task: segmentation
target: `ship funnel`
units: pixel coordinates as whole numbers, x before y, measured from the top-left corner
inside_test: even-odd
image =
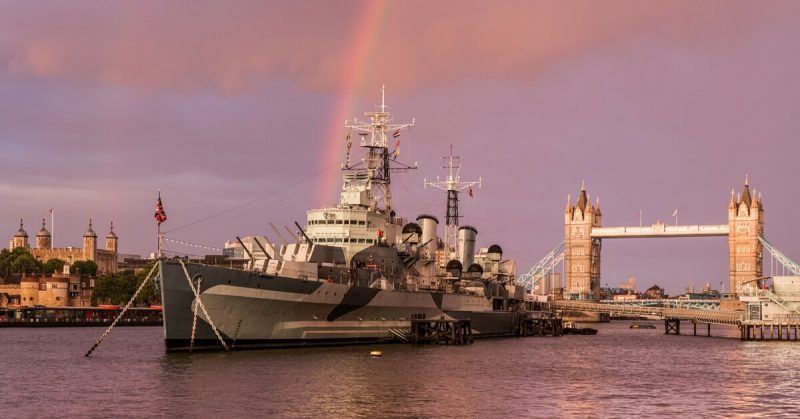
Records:
[[[431,254],[435,253],[437,243],[436,243],[438,224],[438,219],[432,215],[423,214],[417,217],[417,222],[421,224],[422,232],[421,244],[424,246],[423,249],[426,253]]]
[[[422,236],[422,228],[416,223],[407,223],[402,230],[402,241],[411,244],[419,244]]]
[[[463,268],[466,269],[472,265],[474,261],[475,247],[477,231],[473,226],[463,226],[458,229],[457,242],[458,259],[462,264]]]
[[[493,262],[497,262],[499,263],[502,259],[502,253],[503,253],[502,249],[499,245],[495,244],[492,245],[488,247],[488,259]]]

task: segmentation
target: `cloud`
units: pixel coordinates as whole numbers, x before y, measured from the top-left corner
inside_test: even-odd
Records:
[[[524,81],[535,80],[543,71],[577,54],[643,37],[661,42],[686,44],[734,42],[758,27],[780,18],[797,15],[800,4],[790,2],[779,8],[746,2],[647,2],[622,0],[610,2],[460,2],[456,3],[419,1],[383,2],[370,9],[371,2],[210,2],[202,1],[158,3],[124,2],[62,2],[43,7],[26,2],[0,4],[0,60],[8,75],[77,79],[110,84],[175,89],[198,89],[210,87],[231,93],[240,92],[274,76],[284,77],[307,89],[338,90],[351,72],[362,72],[364,85],[373,86],[386,82],[403,91],[426,85],[454,83],[465,78],[512,78]],[[353,68],[353,50],[368,48],[367,60],[361,68]],[[377,19],[375,31],[362,35],[360,31],[372,19]]]

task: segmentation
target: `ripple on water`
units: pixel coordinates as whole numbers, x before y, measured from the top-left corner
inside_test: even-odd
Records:
[[[793,396],[800,382],[793,364],[800,354],[800,342],[742,342],[737,339],[663,335],[661,330],[629,330],[626,323],[598,324],[599,335],[486,340],[462,347],[393,345],[265,350],[225,353],[164,354],[161,327],[117,328],[89,359],[82,356],[101,334],[102,328],[50,329],[2,328],[5,367],[0,370],[0,378],[7,385],[2,397],[5,417],[245,417],[420,417],[689,416],[774,416],[790,414],[800,408],[800,399]],[[736,336],[736,330],[712,329],[715,334]],[[369,350],[383,350],[381,358],[370,358]]]

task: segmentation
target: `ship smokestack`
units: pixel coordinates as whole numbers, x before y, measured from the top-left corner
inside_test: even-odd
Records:
[[[475,247],[477,231],[474,227],[466,225],[458,228],[457,250],[458,248],[458,260],[461,261],[462,265],[465,270],[471,266],[474,261]]]
[[[436,244],[438,225],[438,219],[432,215],[424,214],[417,217],[417,222],[422,226],[422,233],[421,244],[424,246],[422,250],[430,255],[435,254],[437,242]]]

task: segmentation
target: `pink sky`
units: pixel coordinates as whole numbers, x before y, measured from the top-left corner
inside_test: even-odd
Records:
[[[217,247],[238,235],[268,232],[266,223],[287,224],[304,220],[307,207],[335,202],[345,132],[340,123],[374,107],[382,83],[397,121],[418,120],[412,132],[403,135],[403,159],[419,162],[420,170],[396,179],[395,193],[401,212],[412,218],[421,212],[443,212],[444,196],[421,188],[423,178],[435,177],[451,142],[464,160],[464,178],[484,178],[484,187],[463,204],[464,222],[478,226],[480,246],[499,242],[524,270],[562,239],[565,195],[576,194],[584,178],[591,194],[601,198],[605,225],[635,225],[641,208],[645,223],[670,220],[675,207],[681,223],[725,223],[730,188],[740,190],[745,174],[764,196],[767,238],[796,260],[800,257],[793,212],[800,204],[797,192],[799,142],[800,4],[793,2],[672,1],[668,2],[308,2],[58,2],[45,7],[22,1],[0,3],[0,133],[4,150],[0,157],[0,231],[11,237],[21,215],[32,237],[51,206],[56,208],[56,246],[78,246],[89,216],[102,236],[113,218],[123,252],[145,254],[153,250],[155,227],[151,213],[158,188],[170,218],[164,226],[170,237]],[[614,285],[634,275],[644,287],[657,283],[676,293],[688,284],[727,281],[727,243],[723,238],[604,242],[603,282]],[[178,228],[261,197],[265,198],[205,222]]]

